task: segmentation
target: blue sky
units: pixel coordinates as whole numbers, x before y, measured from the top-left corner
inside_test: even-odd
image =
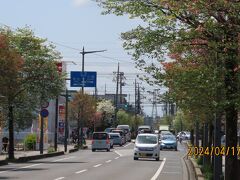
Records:
[[[85,71],[97,71],[98,75],[98,88],[99,94],[104,94],[105,83],[107,87],[107,93],[115,93],[115,83],[112,82],[113,77],[112,72],[117,70],[117,63],[120,62],[120,71],[125,72],[127,80],[126,81],[127,85],[123,89],[123,93],[130,94],[130,101],[134,102],[134,87],[133,85],[134,79],[139,71],[135,68],[130,56],[123,50],[120,35],[123,32],[130,30],[135,27],[141,22],[137,20],[130,20],[127,16],[123,17],[118,17],[114,15],[101,15],[102,9],[94,2],[90,0],[41,0],[37,1],[31,0],[9,0],[5,1],[1,1],[0,12],[0,25],[4,24],[14,28],[28,26],[33,29],[37,36],[48,39],[50,42],[54,42],[58,50],[62,55],[64,61],[74,61],[77,65],[68,62],[67,70],[81,70],[81,56],[77,50],[75,50],[58,45],[60,44],[81,50],[84,45],[86,51],[93,50],[98,50],[107,49],[107,51],[103,53],[88,55],[85,56]],[[151,107],[147,104],[144,108],[146,113],[151,115]],[[100,56],[106,56],[111,58],[105,58]],[[92,93],[93,89],[87,89]]]

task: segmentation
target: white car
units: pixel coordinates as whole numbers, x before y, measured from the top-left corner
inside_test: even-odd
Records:
[[[160,155],[160,147],[158,137],[158,135],[154,134],[138,134],[138,135],[135,142],[134,153],[134,160],[138,160],[140,158],[152,158],[157,160],[155,161],[159,161]]]

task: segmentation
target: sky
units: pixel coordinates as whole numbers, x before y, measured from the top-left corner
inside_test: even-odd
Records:
[[[136,69],[133,60],[122,47],[122,41],[120,38],[121,32],[126,32],[138,26],[142,22],[139,20],[130,20],[127,16],[101,15],[103,9],[98,6],[96,2],[89,0],[18,0],[8,0],[6,1],[1,1],[0,12],[0,26],[5,25],[15,28],[29,26],[35,33],[38,37],[46,38],[56,46],[56,48],[61,54],[63,58],[62,60],[67,62],[67,72],[74,71],[81,71],[81,63],[82,57],[80,53],[84,45],[85,51],[100,50],[107,50],[106,52],[93,54],[89,54],[85,55],[85,71],[97,71],[97,84],[98,94],[104,94],[106,85],[106,93],[115,93],[116,89],[116,84],[113,80],[113,71],[117,72],[117,64],[120,63],[120,72],[125,72],[126,82],[126,86],[123,87],[123,93],[128,95],[131,103],[134,103],[134,81],[137,74],[144,74]],[[152,112],[152,107],[149,101],[150,96],[145,91],[141,94],[147,98],[142,100],[144,108],[144,112],[150,116]],[[146,85],[143,81],[142,84],[147,90],[152,90],[153,88]],[[87,88],[85,89],[91,93],[95,90],[91,88]],[[77,90],[76,88],[72,88],[68,85],[69,89]],[[158,109],[158,113],[162,111],[160,107]]]

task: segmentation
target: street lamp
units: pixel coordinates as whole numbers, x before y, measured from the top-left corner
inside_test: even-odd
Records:
[[[84,93],[84,87],[85,83],[84,74],[84,69],[85,61],[84,63],[85,54],[91,54],[100,52],[104,52],[107,50],[101,50],[89,51],[85,51],[84,46],[82,52],[79,53],[82,54],[82,72],[83,76],[82,83],[82,96]],[[80,144],[81,146],[83,145],[83,128],[82,130],[83,125],[82,124],[81,131],[81,145],[79,141],[79,131],[80,127],[79,126],[80,126],[78,122],[78,128],[77,134],[78,138],[78,148],[79,146]],[[84,110],[83,106],[85,105],[82,105],[81,114],[82,117],[81,118],[83,123],[83,108]]]

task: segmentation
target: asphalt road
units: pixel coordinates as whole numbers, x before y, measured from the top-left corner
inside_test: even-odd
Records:
[[[10,165],[0,167],[0,179],[35,180],[75,180],[125,180],[123,179],[132,180],[154,180],[158,179],[165,180],[187,180],[187,171],[184,163],[182,159],[185,153],[184,146],[180,145],[178,147],[179,151],[167,150],[160,151],[160,161],[150,160],[152,159],[146,159],[135,161],[133,159],[133,144],[129,143],[123,147],[116,147],[109,152],[101,151],[93,152],[90,150],[82,150],[77,152],[62,156],[18,164],[8,164]]]

